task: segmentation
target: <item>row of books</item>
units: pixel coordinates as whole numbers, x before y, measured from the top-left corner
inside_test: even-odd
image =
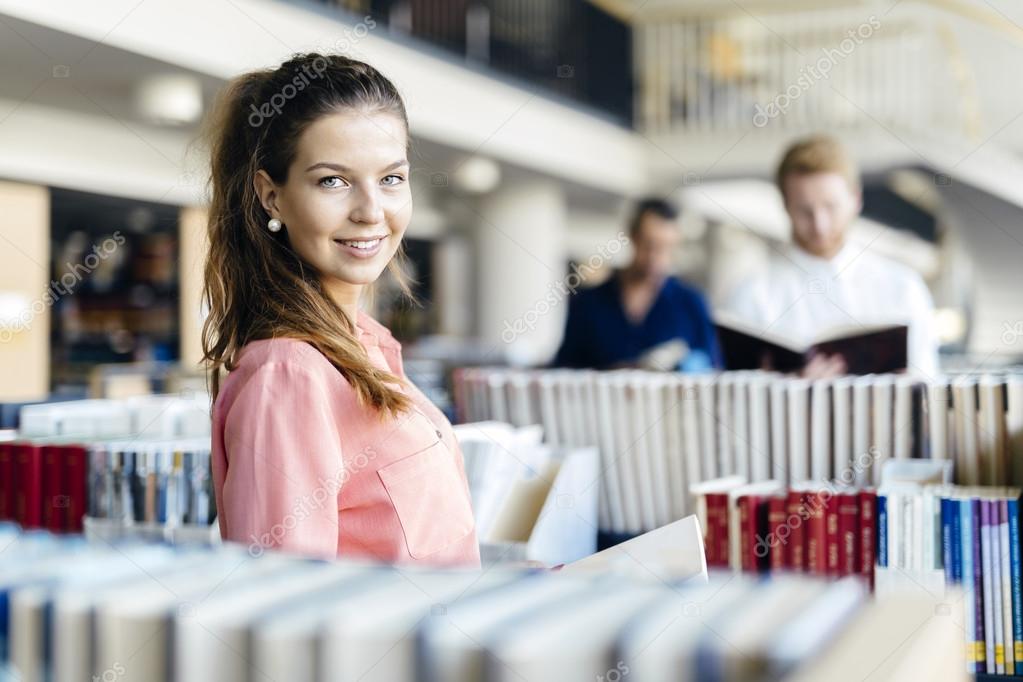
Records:
[[[20,439],[10,442],[0,442],[0,520],[12,521],[27,529],[43,528],[56,533],[78,533],[83,531],[84,517],[113,520],[123,524],[198,525],[209,526],[216,516],[210,464],[210,443],[208,439],[164,440],[129,439],[63,443],[50,439]]]
[[[861,576],[872,587],[874,576],[876,524],[876,494],[873,488],[837,487],[814,482],[807,482],[787,487],[776,481],[747,484],[743,478],[734,476],[702,483],[693,487],[703,528],[708,566],[752,573],[784,572],[805,573],[829,577]]]
[[[813,479],[860,487],[879,485],[882,465],[889,460],[924,458],[953,462],[955,482],[966,485],[1023,485],[1023,374],[962,376],[925,383],[906,375],[873,375],[816,381],[754,370],[701,375],[620,370],[604,372],[585,370],[509,370],[505,368],[463,368],[454,374],[454,393],[460,420],[502,420],[518,426],[541,424],[548,443],[575,447],[596,446],[602,458],[600,528],[620,533],[633,533],[658,527],[694,511],[690,485],[736,474],[752,482],[776,480],[786,485]]]
[[[961,595],[960,624],[965,636],[965,653],[968,672],[998,675],[1023,675],[1023,596],[1021,592],[1020,513],[1020,489],[1012,488],[893,484],[878,488],[878,570],[890,569],[923,583],[931,571],[943,572],[945,584]]]
[[[18,407],[17,431],[20,436],[33,438],[63,436],[83,439],[144,437],[149,438],[188,438],[209,437],[211,432],[210,399],[207,393],[195,391],[185,391],[177,394],[136,396],[116,399],[92,399],[68,401],[52,401],[26,404]]]
[[[205,413],[206,426],[198,416],[206,399],[176,396],[154,396],[141,399],[72,401],[29,405],[21,408],[20,429],[0,444],[0,520],[12,521],[27,529],[42,528],[58,533],[82,533],[85,518],[108,519],[126,525],[210,525],[216,517],[210,464],[209,416]]]
[[[563,682],[602,680],[805,680],[827,679],[954,680],[962,667],[962,648],[944,647],[950,623],[924,618],[934,603],[918,599],[872,604],[859,580],[828,582],[785,576],[769,582],[741,578],[697,583],[627,580],[602,574],[498,568],[482,571],[432,570],[339,561],[311,561],[269,552],[256,559],[239,547],[173,550],[165,545],[94,545],[31,535],[13,536],[0,528],[0,600],[6,610],[0,621],[0,677],[23,681],[79,682],[84,679],[151,682],[288,680],[292,682],[350,681]],[[920,661],[919,647],[936,643],[941,649]]]

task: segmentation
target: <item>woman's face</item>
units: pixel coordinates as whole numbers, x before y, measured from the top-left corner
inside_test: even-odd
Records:
[[[267,211],[282,221],[290,245],[299,256],[318,271],[325,288],[338,303],[355,305],[363,287],[377,279],[397,251],[411,217],[412,205],[406,149],[407,132],[402,121],[391,113],[351,110],[321,117],[306,128],[299,140],[295,157],[289,168],[287,182],[275,186],[263,170],[257,174],[256,187]]]

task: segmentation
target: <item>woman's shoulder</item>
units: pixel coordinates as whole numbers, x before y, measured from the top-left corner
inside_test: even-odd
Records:
[[[250,341],[239,352],[235,366],[225,375],[215,406],[215,410],[229,409],[237,397],[254,386],[258,391],[268,384],[275,386],[275,390],[284,394],[297,391],[310,395],[318,386],[321,392],[332,392],[336,389],[335,380],[341,385],[347,384],[324,355],[307,342],[295,338],[280,337]]]
[[[265,366],[287,368],[303,368],[319,370],[331,366],[326,357],[310,344],[300,339],[287,337],[254,340],[246,344],[240,352],[235,370],[253,371]]]

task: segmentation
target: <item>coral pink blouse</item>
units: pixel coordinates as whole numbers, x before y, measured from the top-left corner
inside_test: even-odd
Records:
[[[226,540],[248,544],[253,555],[271,547],[327,558],[343,556],[393,563],[414,563],[479,568],[480,558],[462,455],[451,426],[443,414],[411,382],[402,389],[415,405],[410,412],[381,420],[372,409],[358,405],[354,389],[318,350],[298,339],[278,338],[251,342],[241,350],[237,367],[227,375],[213,408],[212,467],[221,536]],[[404,378],[400,345],[382,325],[360,311],[357,324],[359,338],[374,365]]]

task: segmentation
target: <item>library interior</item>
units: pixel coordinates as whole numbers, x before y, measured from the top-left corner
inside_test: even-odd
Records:
[[[1012,63],[1023,63],[1023,4],[1010,0],[9,0],[0,0],[0,677],[13,682],[558,682],[1023,681],[1023,89],[1010,90]]]

